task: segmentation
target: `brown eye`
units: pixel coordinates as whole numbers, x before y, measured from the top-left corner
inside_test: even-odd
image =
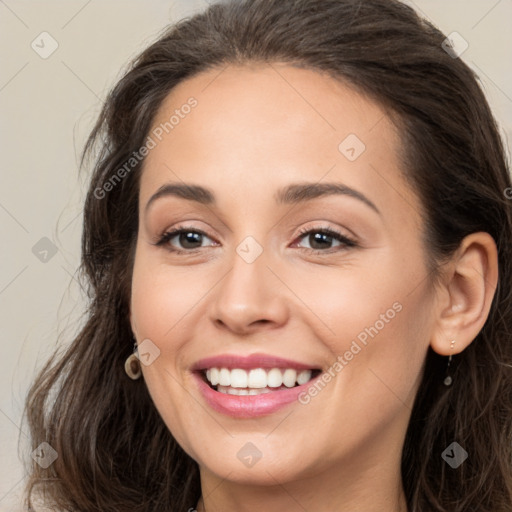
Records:
[[[181,246],[186,249],[193,249],[198,248],[197,245],[201,246],[203,234],[199,233],[190,231],[182,231],[173,237],[169,241],[173,238],[177,238]]]
[[[209,238],[205,233],[198,229],[179,226],[179,227],[174,230],[164,233],[159,239],[156,245],[161,246],[166,246],[167,249],[173,252],[181,253],[192,252],[196,251],[202,248],[203,237]]]
[[[355,242],[342,234],[329,228],[323,228],[319,229],[302,230],[299,238],[307,240],[311,247],[303,247],[316,252],[324,252],[331,251],[337,247],[341,249],[357,246]],[[335,241],[339,242],[338,245],[333,247],[332,244]]]

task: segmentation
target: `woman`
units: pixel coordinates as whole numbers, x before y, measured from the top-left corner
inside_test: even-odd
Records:
[[[511,446],[511,311],[512,211],[506,192],[512,189],[502,145],[491,111],[470,69],[446,45],[444,35],[396,0],[241,0],[215,6],[171,28],[140,55],[111,92],[84,153],[99,146],[84,212],[82,267],[90,283],[88,322],[66,352],[49,362],[30,390],[26,409],[35,447],[45,440],[59,456],[46,470],[34,463],[26,495],[32,508],[36,497],[53,510],[149,511],[316,510],[499,512],[512,511]]]

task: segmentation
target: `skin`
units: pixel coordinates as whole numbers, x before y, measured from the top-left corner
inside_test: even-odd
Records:
[[[149,366],[142,365],[143,376],[159,413],[180,445],[199,463],[203,497],[196,507],[209,512],[250,511],[406,511],[400,472],[401,450],[428,347],[444,355],[460,353],[474,339],[486,320],[497,280],[496,246],[489,234],[475,233],[466,238],[453,258],[442,267],[440,283],[434,286],[427,270],[428,250],[424,243],[420,200],[401,175],[399,134],[380,106],[342,83],[317,72],[274,63],[207,71],[179,84],[164,101],[153,124],[156,128],[193,96],[199,104],[148,153],[140,183],[140,220],[132,283],[131,324],[138,343],[148,338],[160,349],[160,356]],[[214,355],[263,353],[293,359],[327,371],[365,328],[372,326],[397,302],[402,308],[307,405],[294,402],[275,413],[254,419],[236,419],[211,410],[200,394],[189,368],[200,359]],[[276,204],[273,194],[284,185],[303,182],[339,182],[360,192],[375,204],[379,213],[358,199],[344,195],[323,196],[298,205]],[[216,207],[170,196],[155,200],[146,212],[146,203],[163,183],[184,182],[209,187],[216,195]],[[159,236],[179,225],[206,232],[190,254],[171,253],[170,247],[187,250],[177,236],[165,245],[155,246]],[[335,240],[318,245],[310,235],[299,235],[300,228],[319,230],[329,227],[356,241],[357,247],[348,247]],[[356,134],[367,148],[355,161],[349,161],[337,147],[350,134]],[[247,236],[252,236],[264,251],[253,263],[247,263],[235,250]],[[263,454],[252,468],[241,463],[236,454],[249,441]]]

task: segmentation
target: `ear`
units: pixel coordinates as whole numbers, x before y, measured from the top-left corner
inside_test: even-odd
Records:
[[[465,237],[443,273],[442,283],[436,292],[437,297],[436,322],[430,344],[433,350],[441,355],[448,355],[462,352],[476,337],[483,327],[487,319],[498,281],[498,258],[496,245],[494,240],[487,232],[476,232]],[[450,345],[452,340],[456,341],[450,350]]]

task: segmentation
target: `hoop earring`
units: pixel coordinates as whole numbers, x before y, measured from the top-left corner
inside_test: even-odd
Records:
[[[137,353],[137,345],[135,342],[134,347],[134,352],[126,359],[124,367],[125,372],[132,380],[136,380],[140,378],[142,374],[140,363]]]
[[[446,371],[446,375],[447,374],[443,382],[445,386],[450,387],[453,381],[453,379],[451,375],[449,375],[449,373],[450,366],[452,359],[452,354],[449,355]],[[450,349],[453,350],[455,342],[453,339],[450,343]]]

